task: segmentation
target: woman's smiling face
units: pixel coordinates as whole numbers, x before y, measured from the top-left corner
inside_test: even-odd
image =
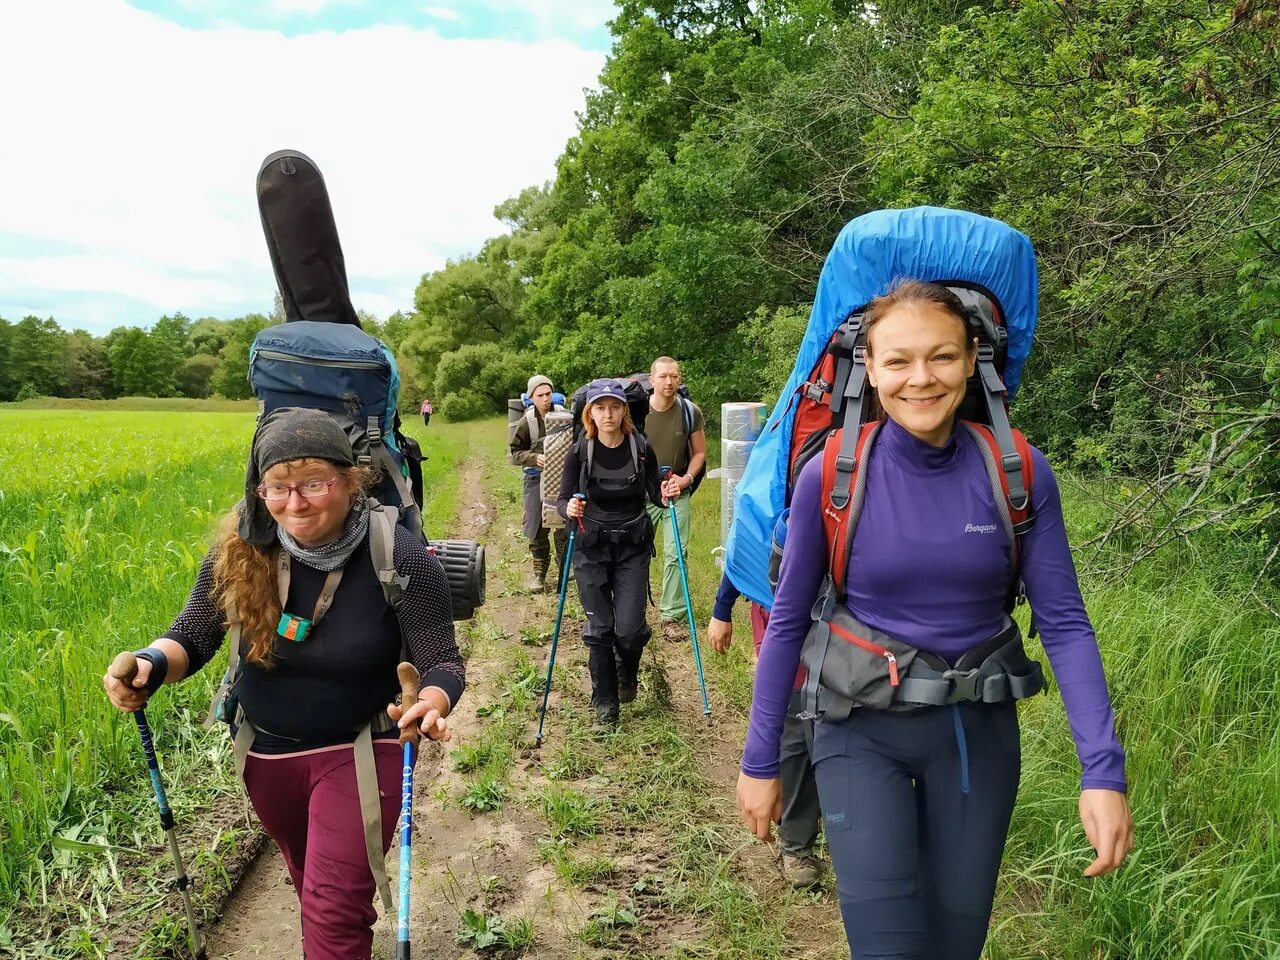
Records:
[[[964,323],[941,305],[920,301],[905,301],[892,306],[868,331],[868,377],[887,415],[917,438],[934,446],[943,446],[951,436],[956,412],[964,397],[967,381],[974,371],[976,360],[976,341],[967,342]]]

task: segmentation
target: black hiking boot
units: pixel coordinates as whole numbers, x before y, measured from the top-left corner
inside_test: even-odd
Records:
[[[589,649],[589,657],[588,664],[592,682],[591,704],[594,709],[596,724],[611,728],[617,726],[619,718],[619,698],[617,666],[612,648],[592,645]]]
[[[625,704],[634,702],[638,693],[638,675],[643,653],[643,647],[636,649],[625,649],[620,646],[616,648],[618,686],[618,699],[620,703]]]

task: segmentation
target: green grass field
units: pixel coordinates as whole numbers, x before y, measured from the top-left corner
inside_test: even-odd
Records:
[[[120,885],[109,857],[72,851],[73,842],[106,843],[134,848],[154,848],[156,818],[133,722],[109,706],[100,679],[115,652],[144,646],[168,625],[185,600],[218,520],[243,492],[245,461],[253,426],[253,413],[96,409],[8,409],[0,410],[0,570],[0,836],[0,955],[12,935],[6,918],[19,903],[65,917],[70,927],[101,914]],[[166,781],[183,785],[169,796],[180,821],[218,794],[238,790],[228,769],[225,732],[201,726],[220,664],[213,664],[192,681],[157,693],[151,716]],[[434,424],[424,440],[427,453],[427,529],[439,533],[457,509],[459,460],[466,448],[461,428]]]

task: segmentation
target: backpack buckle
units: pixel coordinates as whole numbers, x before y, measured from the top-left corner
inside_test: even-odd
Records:
[[[978,667],[967,671],[951,669],[943,672],[943,677],[951,683],[951,689],[947,699],[951,703],[959,701],[978,701],[982,699],[982,682],[981,671]]]

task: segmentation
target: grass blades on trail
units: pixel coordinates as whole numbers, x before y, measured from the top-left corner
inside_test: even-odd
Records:
[[[103,953],[108,920],[147,928],[161,917],[154,909],[174,873],[162,840],[133,721],[109,707],[100,680],[115,652],[143,647],[167,627],[185,601],[218,519],[243,492],[244,467],[254,422],[253,413],[107,409],[41,410],[5,407],[0,416],[0,664],[0,955],[97,956]],[[201,726],[211,693],[221,673],[221,661],[190,681],[158,692],[148,711],[187,863],[206,886],[215,886],[227,836],[204,835],[192,816],[218,796],[236,793],[225,731]],[[462,429],[446,425],[417,433],[427,451],[427,529],[440,536],[457,508],[458,465],[466,445]],[[152,939],[154,949],[184,936],[182,925],[163,923]],[[148,851],[144,858],[116,851],[86,852],[83,842]]]

